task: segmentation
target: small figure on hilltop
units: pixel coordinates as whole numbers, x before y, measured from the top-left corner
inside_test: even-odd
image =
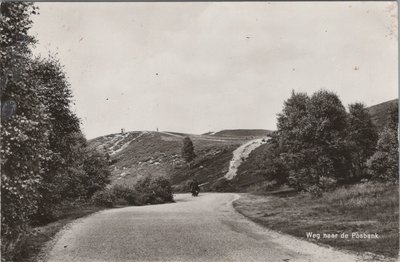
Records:
[[[190,163],[196,156],[194,152],[194,147],[192,142],[190,138],[186,136],[183,140],[183,144],[181,153],[183,158],[185,162]]]

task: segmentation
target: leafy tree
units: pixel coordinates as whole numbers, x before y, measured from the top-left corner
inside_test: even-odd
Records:
[[[7,258],[11,257],[10,251],[18,238],[26,231],[30,216],[37,211],[37,204],[40,199],[38,188],[42,181],[42,176],[46,171],[44,162],[48,160],[52,153],[49,149],[49,117],[41,101],[40,93],[38,89],[39,84],[37,79],[31,77],[31,53],[29,49],[35,42],[34,38],[28,35],[28,31],[31,25],[30,15],[36,12],[32,3],[20,2],[2,2],[0,7],[1,11],[0,22],[1,36],[0,40],[1,104],[3,105],[9,101],[14,101],[16,105],[15,115],[10,116],[2,115],[1,142],[1,193],[2,197],[1,206],[1,217],[2,227],[1,231],[2,241],[2,255]]]
[[[398,103],[390,108],[388,115],[388,120],[386,125],[384,129],[379,133],[379,137],[376,148],[376,152],[371,156],[367,163],[369,169],[369,173],[371,174],[373,179],[376,179],[396,183],[398,182],[399,176],[398,172],[399,170],[399,156],[398,127]]]
[[[284,107],[281,113],[278,114],[277,125],[278,129],[273,139],[281,151],[280,155],[275,157],[275,161],[281,158],[286,165],[288,174],[288,180],[291,185],[299,189],[305,189],[307,184],[311,184],[315,181],[311,181],[308,171],[309,165],[307,157],[307,151],[309,150],[311,141],[310,132],[310,128],[308,120],[307,109],[310,98],[304,93],[296,93],[293,91],[290,98],[284,102]]]
[[[43,174],[43,181],[39,189],[42,196],[38,206],[39,208],[35,218],[37,220],[45,221],[54,217],[58,212],[57,207],[61,207],[61,203],[67,201],[72,201],[87,194],[83,181],[86,175],[82,167],[82,157],[86,144],[86,140],[80,132],[80,125],[79,120],[73,112],[70,107],[72,96],[71,90],[62,67],[54,57],[50,57],[46,59],[38,58],[32,62],[31,76],[37,79],[41,101],[49,117],[49,121],[50,127],[48,132],[49,136],[49,148],[52,152],[51,158],[46,161],[47,172]]]
[[[334,180],[345,179],[348,175],[349,164],[347,160],[348,150],[346,144],[347,117],[345,109],[337,95],[331,92],[322,90],[315,93],[310,97],[303,93],[297,94],[293,92],[291,97],[286,101],[282,113],[278,115],[278,129],[277,134],[282,151],[281,156],[286,164],[289,174],[289,183],[296,188],[300,190],[306,190],[312,186],[324,187],[321,179],[329,178]]]
[[[399,154],[398,150],[399,146],[396,129],[386,127],[379,135],[379,139],[377,145],[376,152],[372,155],[367,164],[373,179],[381,180],[391,182],[398,182],[399,170]]]
[[[190,163],[196,156],[194,151],[194,147],[192,142],[190,138],[189,137],[185,137],[183,140],[183,144],[181,152],[182,156],[183,159],[188,163]]]
[[[15,247],[18,241],[28,229],[33,218],[51,218],[56,210],[62,207],[63,202],[85,199],[104,186],[107,181],[107,162],[97,155],[86,148],[86,140],[80,130],[79,120],[70,108],[72,93],[62,67],[54,57],[33,59],[30,49],[35,42],[34,38],[27,33],[32,23],[30,16],[36,13],[37,9],[32,3],[18,2],[1,2],[0,28],[1,32],[0,45],[0,85],[1,105],[16,105],[12,110],[2,110],[1,120],[2,124],[1,133],[1,220],[2,224],[1,233],[2,256],[7,260],[13,260]]]
[[[86,174],[84,182],[85,188],[87,192],[87,197],[89,198],[96,192],[104,189],[110,182],[110,172],[108,168],[108,163],[106,155],[105,155],[98,151],[94,150],[91,150],[86,153],[85,159],[83,164],[83,168]]]
[[[378,136],[376,129],[367,110],[363,104],[359,103],[349,105],[348,124],[349,122],[348,133],[348,144],[351,152],[352,170],[353,176],[357,178],[363,178],[366,174],[366,162],[369,157],[375,152],[375,146],[377,142]]]

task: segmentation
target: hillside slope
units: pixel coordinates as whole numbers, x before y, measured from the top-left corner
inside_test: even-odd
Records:
[[[133,131],[120,134],[113,134],[96,138],[89,141],[89,146],[108,153],[111,161],[112,184],[124,184],[128,185],[133,184],[140,178],[146,176],[164,176],[169,177],[177,190],[184,190],[188,180],[195,179],[201,183],[205,183],[211,185],[223,177],[228,172],[229,164],[232,158],[232,152],[241,145],[249,141],[248,136],[244,136],[237,135],[233,136],[205,135],[197,135],[172,132]],[[193,142],[197,157],[190,166],[181,159],[181,153],[182,141],[185,136],[189,136]]]
[[[237,137],[246,138],[251,139],[249,138],[263,137],[267,136],[273,131],[262,129],[234,129],[230,130],[223,130],[216,132],[210,132],[203,134],[206,135],[216,136],[223,137]]]
[[[211,189],[221,191],[214,184],[223,184],[224,190],[233,191],[252,191],[252,187],[269,186],[268,181],[265,181],[261,163],[268,148],[268,144],[261,144],[246,153],[246,157],[234,159],[233,152],[253,140],[261,140],[267,137],[272,131],[259,129],[236,129],[232,130],[223,130],[216,132],[211,132],[201,135],[187,134],[175,132],[159,132],[141,131],[129,132],[121,134],[113,134],[96,138],[89,141],[90,146],[106,152],[110,155],[112,179],[112,184],[133,184],[140,178],[146,176],[165,176],[170,178],[176,190],[185,190],[188,181],[194,179],[205,185],[203,189]],[[368,110],[375,125],[380,129],[385,125],[390,108],[396,105],[397,99],[369,107]],[[182,139],[188,135],[194,143],[196,158],[191,165],[187,165],[181,158]],[[232,175],[233,168],[237,174]],[[234,166],[230,171],[230,165]]]
[[[387,121],[388,121],[389,114],[388,114],[391,109],[397,105],[398,105],[398,99],[394,99],[389,101],[378,104],[367,108],[373,122],[378,128],[378,129],[382,129]]]

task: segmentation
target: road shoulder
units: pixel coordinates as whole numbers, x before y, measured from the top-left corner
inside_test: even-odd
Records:
[[[362,252],[357,252],[354,250],[343,249],[348,242],[342,242],[341,245],[328,245],[333,242],[326,241],[322,241],[322,235],[319,240],[311,238],[307,239],[306,232],[312,232],[316,233],[323,232],[327,233],[326,226],[323,220],[318,221],[316,218],[311,217],[308,213],[301,214],[298,209],[294,210],[288,201],[280,202],[277,197],[269,196],[261,196],[249,194],[240,194],[240,198],[233,201],[232,205],[237,212],[254,222],[269,232],[277,242],[292,247],[299,247],[300,252],[305,251],[315,255],[329,250],[333,254],[347,256],[353,261],[396,261],[396,258],[381,255],[366,251]],[[292,204],[299,204],[292,200]],[[313,225],[312,221],[314,218],[315,224]],[[364,249],[369,247],[361,246]],[[277,204],[282,205],[278,208]],[[329,260],[320,260],[324,262]],[[351,260],[342,260],[346,262]],[[308,211],[313,208],[309,207]]]

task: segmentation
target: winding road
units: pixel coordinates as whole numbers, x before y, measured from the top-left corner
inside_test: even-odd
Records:
[[[235,211],[232,206],[232,201],[239,197],[237,194],[221,193],[207,193],[195,198],[187,194],[181,194],[175,195],[176,203],[150,206],[117,208],[105,210],[77,220],[60,232],[44,251],[43,260],[48,261],[88,261],[238,261],[357,261],[352,255],[280,234],[257,225]]]

